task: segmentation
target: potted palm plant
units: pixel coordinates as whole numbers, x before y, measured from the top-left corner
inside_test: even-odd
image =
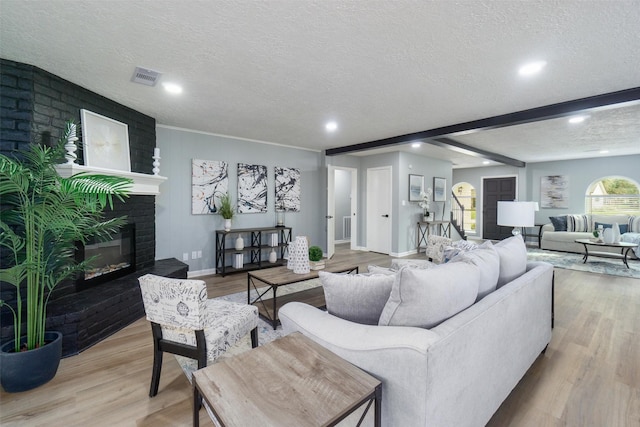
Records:
[[[224,227],[225,231],[231,231],[231,220],[234,215],[234,211],[230,195],[226,193],[219,198],[219,204],[218,211],[225,220]]]
[[[88,238],[105,239],[125,224],[125,217],[104,220],[102,213],[107,206],[112,207],[113,197],[120,199],[127,195],[131,180],[119,177],[82,173],[66,178],[60,177],[55,167],[64,157],[64,144],[75,131],[75,123],[69,121],[57,146],[49,147],[35,143],[15,158],[0,154],[0,244],[3,254],[3,264],[0,270],[0,281],[15,287],[15,307],[0,299],[0,309],[9,309],[13,316],[14,338],[0,347],[0,378],[4,389],[8,392],[24,391],[42,385],[55,376],[61,355],[61,333],[46,331],[47,304],[53,290],[63,281],[74,278],[78,272],[83,271],[92,260],[76,263],[73,256],[77,242],[86,242]]]

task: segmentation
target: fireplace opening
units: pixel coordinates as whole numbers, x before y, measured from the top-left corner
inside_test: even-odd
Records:
[[[80,262],[86,259],[94,258],[90,265],[84,272],[84,274],[80,274],[76,282],[76,292],[126,275],[135,272],[135,224],[127,224],[121,228],[119,232],[112,235],[110,240],[106,241],[101,241],[91,240],[84,245],[78,243],[76,253],[76,261]]]

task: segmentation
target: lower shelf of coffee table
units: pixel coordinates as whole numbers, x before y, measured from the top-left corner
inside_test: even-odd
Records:
[[[313,288],[301,291],[283,295],[277,295],[276,300],[276,314],[275,318],[278,320],[277,313],[282,306],[289,302],[302,302],[318,308],[324,308],[326,305],[324,294],[322,286],[318,286]],[[269,323],[273,317],[273,298],[263,298],[262,302],[258,301],[253,304],[254,306],[258,307],[260,316]]]

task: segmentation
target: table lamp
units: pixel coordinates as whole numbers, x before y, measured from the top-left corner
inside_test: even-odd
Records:
[[[520,235],[522,227],[530,227],[534,226],[535,220],[535,208],[536,202],[521,201],[497,201],[497,225],[504,226],[513,226],[512,235]]]

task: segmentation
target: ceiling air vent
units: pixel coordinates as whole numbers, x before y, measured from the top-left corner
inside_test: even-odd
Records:
[[[131,79],[132,82],[141,84],[149,86],[155,86],[162,73],[155,71],[139,67],[136,67],[133,75]]]

